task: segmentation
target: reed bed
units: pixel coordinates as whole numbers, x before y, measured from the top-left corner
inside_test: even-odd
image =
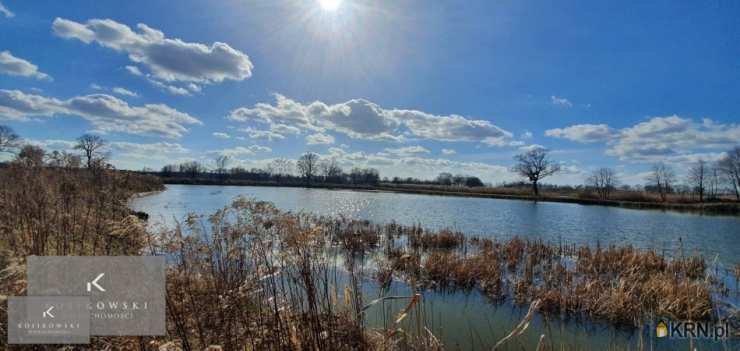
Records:
[[[161,184],[148,178],[115,171],[91,172],[76,170],[19,168],[0,170],[0,249],[4,250],[0,260],[0,319],[5,320],[5,296],[24,294],[25,255],[162,255],[167,257],[167,335],[163,337],[95,337],[88,349],[161,350],[441,350],[445,347],[426,326],[422,298],[424,290],[479,290],[495,303],[509,300],[516,304],[530,305],[529,319],[536,311],[552,316],[593,318],[635,328],[656,317],[697,320],[717,318],[715,296],[719,286],[701,256],[668,256],[628,246],[594,247],[546,243],[517,237],[504,240],[467,236],[450,230],[430,231],[419,225],[377,224],[343,218],[317,217],[280,211],[271,204],[243,198],[209,216],[189,216],[172,228],[156,233],[147,233],[143,221],[126,209],[126,201],[133,193],[161,189]],[[388,300],[404,300],[405,308],[391,312],[384,328],[368,328],[364,314]],[[383,292],[396,280],[408,285],[415,293],[409,296],[388,296]],[[374,279],[381,288],[378,297],[364,296],[367,284]],[[21,349],[47,350],[58,349],[50,346]],[[740,277],[740,265],[734,268],[736,277]],[[521,333],[514,330],[505,341]]]

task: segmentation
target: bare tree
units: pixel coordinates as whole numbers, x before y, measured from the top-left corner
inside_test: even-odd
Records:
[[[709,170],[706,182],[706,191],[708,199],[715,199],[719,195],[721,184],[722,186],[721,171],[717,165],[713,165]]]
[[[102,159],[103,155],[101,149],[105,147],[106,143],[104,139],[99,136],[90,134],[84,134],[77,139],[77,144],[74,149],[82,150],[86,159],[87,167],[91,169],[97,164],[96,160]]]
[[[608,199],[612,191],[619,185],[619,181],[614,170],[609,168],[601,168],[594,171],[588,179],[587,178],[588,185],[592,186],[596,191],[601,199]]]
[[[199,162],[195,161],[189,161],[191,162],[186,162],[179,165],[179,172],[187,175],[192,178],[196,178],[200,174],[205,172],[207,170]]]
[[[560,171],[560,166],[552,161],[549,157],[548,150],[541,148],[537,148],[516,156],[515,159],[518,163],[512,167],[512,171],[529,180],[532,184],[533,191],[535,196],[539,196],[539,191],[538,182],[543,179]]]
[[[435,181],[439,184],[441,185],[448,186],[452,185],[453,181],[452,182],[453,176],[451,173],[445,172],[441,172],[437,177]]]
[[[50,154],[47,155],[48,160],[47,163],[50,166],[60,168],[65,168],[70,169],[75,168],[79,168],[81,161],[80,156],[68,153],[65,151],[60,152],[55,150]]]
[[[160,171],[160,175],[164,177],[169,177],[173,176],[176,171],[177,173],[177,165],[169,164],[164,166],[163,166]]]
[[[740,201],[740,146],[736,146],[731,150],[727,152],[727,155],[720,159],[718,166],[723,175],[732,186],[734,190],[737,200]]]
[[[267,165],[266,170],[270,175],[279,179],[281,177],[293,174],[295,167],[293,161],[283,158],[279,158],[273,160]]]
[[[667,194],[672,190],[675,179],[675,173],[672,168],[667,166],[661,162],[653,165],[651,173],[648,176],[646,180],[651,186],[655,187],[655,189],[659,194],[662,201],[666,201]]]
[[[18,134],[17,134],[9,127],[4,125],[0,125],[0,152],[11,152],[20,145],[21,139]]]
[[[703,159],[699,159],[695,164],[690,167],[688,173],[687,180],[690,186],[694,192],[698,193],[700,202],[703,202],[707,183],[707,179],[709,175],[709,171],[706,163]]]
[[[329,182],[337,182],[342,174],[343,172],[342,168],[337,163],[336,159],[332,158],[333,159],[322,161],[319,166],[320,167],[322,176]]]
[[[216,168],[215,170],[219,177],[223,177],[226,174],[227,168],[231,160],[228,155],[221,155],[216,157],[215,162]]]
[[[301,175],[306,179],[308,183],[311,183],[312,179],[316,174],[318,170],[318,164],[320,160],[318,155],[314,153],[304,153],[298,160],[297,163],[297,167]]]
[[[16,157],[16,161],[28,167],[38,167],[42,166],[44,162],[45,152],[41,147],[33,145],[28,144],[23,146]]]

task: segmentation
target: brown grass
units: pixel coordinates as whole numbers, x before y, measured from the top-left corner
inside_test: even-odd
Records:
[[[368,222],[285,213],[264,202],[241,199],[208,217],[190,216],[173,229],[154,234],[146,232],[142,222],[126,208],[126,201],[133,193],[161,189],[161,184],[151,178],[111,171],[95,173],[74,169],[14,167],[0,170],[0,235],[1,265],[0,296],[24,294],[25,255],[122,255],[153,254],[171,257],[167,275],[168,336],[160,338],[94,338],[90,348],[184,350],[340,350],[411,350],[442,349],[443,345],[421,323],[421,303],[414,297],[384,329],[369,329],[364,322],[365,300],[363,293],[368,262],[376,262],[377,269],[371,276],[385,289],[395,280],[401,280],[419,293],[425,289],[464,290],[478,289],[497,302],[508,299],[519,305],[537,301],[537,310],[547,313],[589,317],[636,327],[653,316],[695,320],[712,318],[714,282],[701,255],[668,257],[628,246],[593,247],[551,244],[517,238],[499,241],[446,230],[429,232],[419,226],[381,225]],[[0,305],[0,318],[5,319],[5,300]],[[416,326],[405,325],[407,319],[414,319]],[[740,279],[740,265],[735,267],[736,278]]]

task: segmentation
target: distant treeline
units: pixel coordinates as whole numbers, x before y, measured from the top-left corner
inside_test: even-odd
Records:
[[[156,174],[167,180],[175,180],[179,183],[188,183],[187,179],[193,180],[192,183],[202,182],[209,183],[219,182],[230,183],[250,182],[259,183],[268,183],[289,185],[322,184],[351,185],[361,185],[376,186],[382,183],[407,184],[430,184],[447,186],[480,187],[485,185],[478,177],[459,174],[441,173],[433,180],[423,180],[415,178],[385,177],[381,178],[379,171],[374,168],[365,168],[355,167],[348,171],[340,167],[335,159],[322,159],[317,154],[307,153],[295,161],[284,159],[277,159],[268,164],[264,169],[258,168],[246,169],[242,167],[227,167],[231,160],[226,156],[220,156],[215,159],[216,168],[210,169],[200,162],[190,161],[177,164],[165,165],[159,172],[147,171],[147,173]]]
[[[261,168],[230,167],[233,160],[227,155],[217,156],[210,165],[195,161],[166,165],[158,171],[146,169],[142,172],[159,176],[167,183],[204,184],[315,186],[341,186],[364,187],[393,186],[398,191],[403,187],[418,190],[422,187],[432,187],[426,190],[464,193],[469,192],[522,196],[529,195],[538,199],[549,196],[637,202],[694,203],[726,201],[740,201],[740,147],[736,146],[726,152],[717,160],[712,162],[699,159],[688,164],[684,176],[679,177],[673,167],[661,162],[655,163],[645,177],[645,185],[629,185],[621,183],[620,174],[615,169],[604,167],[593,170],[582,185],[555,185],[543,183],[543,179],[561,172],[561,164],[551,159],[547,149],[537,148],[515,156],[511,172],[519,176],[523,181],[485,185],[477,176],[443,172],[436,175],[430,174],[428,179],[392,177],[382,177],[377,168],[355,167],[345,171],[334,158],[324,158],[314,153],[305,153],[296,160],[282,158],[273,160]],[[86,168],[96,172],[114,169],[108,161],[107,142],[99,136],[87,134],[76,139],[75,152],[45,150],[37,145],[27,144],[7,126],[0,125],[0,152],[13,155],[11,163],[37,167]]]

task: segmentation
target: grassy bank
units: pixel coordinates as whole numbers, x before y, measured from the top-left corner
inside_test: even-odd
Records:
[[[586,205],[608,206],[635,209],[663,210],[724,215],[740,215],[740,203],[735,201],[727,200],[708,202],[697,202],[690,197],[674,195],[668,197],[667,201],[662,202],[657,195],[633,191],[614,192],[613,199],[606,200],[597,198],[592,194],[587,192],[579,193],[568,193],[543,191],[539,197],[535,197],[528,192],[520,189],[478,187],[474,188],[424,185],[401,185],[389,183],[381,183],[377,185],[364,185],[290,182],[235,180],[229,179],[171,178],[161,178],[165,184],[203,185],[260,186],[297,187],[375,191],[383,191],[414,194],[503,199],[571,203]]]
[[[530,307],[530,311],[556,318],[585,317],[635,329],[657,316],[680,319],[715,319],[722,315],[716,297],[729,293],[701,256],[684,256],[680,251],[671,256],[629,247],[581,247],[515,239],[499,241],[446,231],[428,231],[420,227],[383,224],[282,212],[269,203],[242,199],[208,216],[187,216],[177,227],[154,233],[147,231],[143,221],[125,207],[131,194],[162,189],[156,178],[118,172],[15,167],[0,171],[0,246],[3,251],[0,278],[0,321],[6,321],[6,296],[25,295],[25,256],[30,255],[167,255],[167,335],[163,337],[94,337],[88,349],[157,350],[437,350],[445,348],[426,324],[423,296],[425,291],[478,290],[496,303],[503,301]],[[403,301],[403,307],[389,312],[384,328],[370,328],[364,314],[388,300]],[[389,296],[387,287],[396,282],[406,284],[415,292],[407,296]],[[381,286],[376,295],[364,296],[370,283]],[[517,337],[502,339],[503,347],[516,345]],[[16,347],[20,350],[53,350],[57,347]],[[545,342],[531,349],[549,349]],[[7,335],[0,335],[0,343],[5,342]]]

